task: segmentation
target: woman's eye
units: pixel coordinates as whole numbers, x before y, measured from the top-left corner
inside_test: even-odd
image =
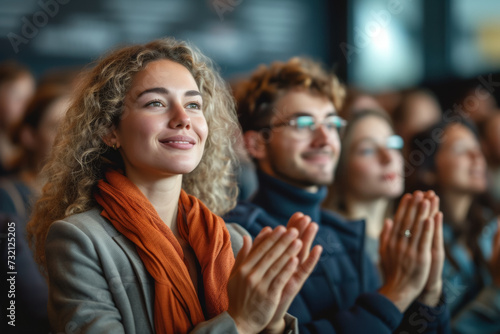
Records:
[[[162,102],[160,101],[151,101],[153,102],[149,102],[146,106],[157,107],[162,107],[164,106]]]
[[[189,109],[199,109],[197,110],[201,109],[201,107],[199,103],[191,102],[193,103],[189,103],[186,107]]]

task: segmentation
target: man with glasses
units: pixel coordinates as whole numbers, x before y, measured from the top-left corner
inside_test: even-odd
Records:
[[[364,254],[364,222],[347,222],[338,216],[321,209],[321,204],[326,195],[326,186],[332,182],[340,151],[339,134],[347,122],[336,114],[343,97],[343,89],[334,75],[327,74],[318,64],[306,59],[294,58],[286,63],[273,63],[270,67],[262,66],[254,72],[249,80],[235,87],[239,121],[242,127],[246,149],[257,165],[258,190],[250,201],[239,203],[235,209],[225,216],[226,221],[239,223],[255,237],[266,226],[273,228],[281,224],[286,225],[290,216],[296,212],[300,212],[311,217],[318,225],[319,230],[315,242],[323,247],[323,255],[317,266],[288,310],[299,319],[301,333],[390,333],[394,332],[437,333],[447,332],[449,318],[445,306],[438,301],[442,291],[433,291],[433,306],[413,301],[421,293],[411,290],[411,284],[397,286],[386,283],[382,288],[374,266]],[[410,236],[401,235],[402,241],[412,243],[410,229],[406,229]],[[389,282],[394,282],[394,277],[389,277]]]

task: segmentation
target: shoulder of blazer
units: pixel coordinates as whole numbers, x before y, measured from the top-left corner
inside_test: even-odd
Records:
[[[125,238],[108,220],[101,216],[101,210],[98,208],[94,208],[85,212],[69,216],[61,220],[74,225],[83,231],[88,235],[98,236],[103,237],[102,231],[104,230],[108,236],[116,240]],[[235,257],[243,245],[243,239],[244,235],[251,236],[243,227],[235,223],[225,223],[230,235],[232,248]]]
[[[93,234],[97,232],[102,232],[102,230],[106,231],[109,236],[113,238],[122,235],[108,220],[101,216],[101,210],[96,207],[84,212],[72,215],[60,220],[69,223],[79,228],[88,234]]]
[[[243,237],[246,236],[251,236],[248,231],[246,231],[243,227],[236,223],[226,223],[226,226],[229,232],[230,236],[231,244],[234,256],[236,257],[240,249],[242,248],[243,244]]]
[[[111,222],[100,215],[101,211],[99,208],[94,208],[85,212],[69,216],[59,221],[74,226],[89,238],[92,242],[96,251],[101,255],[106,254],[108,259],[115,257],[127,256],[137,276],[142,282],[149,282],[149,277],[141,259],[133,242],[128,239],[115,228]],[[113,267],[115,262],[111,260],[102,263]]]

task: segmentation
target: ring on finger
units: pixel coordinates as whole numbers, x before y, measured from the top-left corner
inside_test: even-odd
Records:
[[[403,236],[407,238],[411,238],[412,234],[410,229],[407,229],[403,231],[402,234]]]

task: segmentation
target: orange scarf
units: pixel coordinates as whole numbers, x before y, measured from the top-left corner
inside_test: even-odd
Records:
[[[96,200],[103,208],[101,215],[111,221],[115,228],[135,244],[139,255],[149,273],[155,279],[155,291],[154,318],[156,333],[186,333],[199,323],[205,320],[201,304],[187,268],[181,246],[172,232],[160,218],[153,206],[141,191],[125,176],[114,170],[106,172],[105,180],[100,180],[98,184],[99,191],[95,195]],[[203,281],[205,302],[207,317],[211,318],[228,309],[227,283],[234,262],[229,233],[222,218],[214,214],[199,200],[181,190],[178,209],[177,224],[180,236],[189,243],[199,261]]]

